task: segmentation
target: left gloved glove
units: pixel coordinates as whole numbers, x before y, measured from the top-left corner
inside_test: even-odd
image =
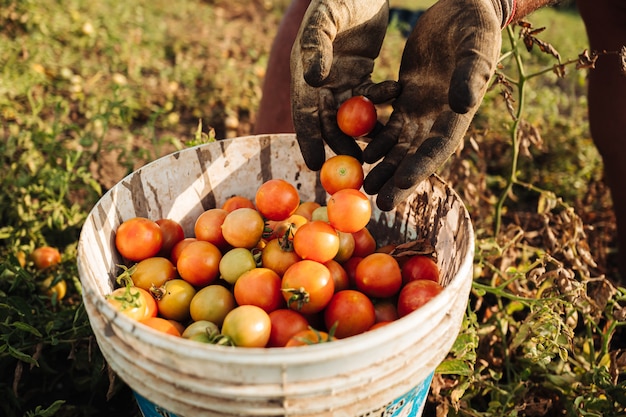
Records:
[[[354,95],[365,95],[375,103],[385,102],[397,96],[399,91],[397,81],[387,81],[377,84],[371,80],[371,74],[385,36],[388,24],[388,0],[312,0],[303,20],[291,53],[291,83],[292,115],[297,139],[307,166],[313,170],[319,170],[326,159],[324,147],[324,140],[336,154],[349,154],[362,161],[362,151],[353,138],[340,131],[336,121],[337,107],[342,101]]]
[[[407,41],[402,59],[399,78],[402,91],[393,104],[393,112],[388,123],[373,139],[364,150],[364,160],[372,164],[383,158],[366,177],[364,184],[365,191],[370,194],[378,193],[377,204],[381,210],[391,210],[408,196],[417,184],[432,174],[459,146],[484,96],[500,54],[501,30],[513,12],[510,0],[440,0],[421,16]]]

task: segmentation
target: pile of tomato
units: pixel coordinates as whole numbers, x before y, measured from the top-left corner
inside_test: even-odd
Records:
[[[106,298],[118,311],[162,332],[201,342],[246,347],[287,347],[333,341],[366,332],[389,323],[414,311],[440,292],[439,273],[433,254],[399,255],[398,245],[379,246],[367,227],[371,214],[371,202],[361,190],[364,174],[361,164],[353,157],[342,155],[327,159],[320,172],[320,182],[329,195],[326,205],[301,200],[296,188],[284,179],[273,179],[261,184],[252,200],[236,194],[219,207],[206,210],[196,219],[193,236],[186,236],[180,224],[170,219],[150,219],[139,217],[126,220],[115,231],[115,245],[125,262],[118,276],[119,286]]]

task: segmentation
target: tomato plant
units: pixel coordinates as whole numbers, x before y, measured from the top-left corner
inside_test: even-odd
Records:
[[[293,242],[295,252],[303,259],[308,259],[323,263],[335,257],[339,250],[340,243],[338,233],[332,226],[325,222],[321,221],[311,221],[301,226],[298,230],[294,237]]]
[[[413,255],[403,262],[401,269],[404,284],[414,280],[424,279],[439,282],[439,269],[436,263],[431,257],[424,255]]]
[[[182,322],[186,321],[190,316],[190,305],[191,301],[197,292],[194,287],[186,281],[178,278],[172,280],[166,281],[164,285],[158,288],[153,288],[151,292],[155,296],[158,309],[158,313],[161,317]]]
[[[437,295],[443,291],[443,287],[437,282],[429,280],[415,280],[404,285],[398,296],[397,310],[399,317],[403,317],[421,307]]]
[[[268,313],[279,308],[284,307],[285,301],[281,292],[281,277],[274,271],[268,268],[261,267],[249,270],[243,274],[236,282],[233,290],[235,299],[238,305],[255,305],[261,308]]]
[[[300,331],[308,329],[309,324],[306,318],[298,312],[290,309],[282,308],[270,312],[269,315],[271,322],[271,329],[270,336],[267,347],[284,347],[292,336]]]
[[[194,225],[194,230],[195,238],[198,240],[208,241],[216,246],[221,250],[225,250],[229,245],[223,235],[222,228],[225,219],[229,212],[226,210],[218,208],[213,208],[205,211],[198,216]]]
[[[184,231],[181,225],[176,221],[171,219],[164,218],[155,221],[161,229],[163,237],[161,249],[158,253],[159,256],[168,258],[170,256],[172,248],[179,242],[183,240],[185,237]]]
[[[139,262],[133,267],[128,270],[133,284],[134,285],[148,291],[154,286],[158,287],[162,286],[165,282],[178,276],[175,266],[168,258],[160,257],[150,257]]]
[[[30,256],[30,258],[34,265],[37,270],[43,270],[55,266],[61,262],[61,255],[58,249],[53,247],[47,246],[42,246],[33,250]]]
[[[364,173],[363,168],[359,160],[352,156],[348,155],[335,155],[325,161],[320,170],[320,182],[322,186],[328,194],[332,195],[336,192],[343,189],[360,189],[363,183],[364,177]]]
[[[356,288],[371,297],[380,298],[390,297],[396,294],[400,289],[402,285],[402,279],[400,267],[396,260],[391,255],[383,253],[373,253],[362,259],[358,264],[355,272]]]
[[[369,297],[359,291],[349,289],[337,292],[334,294],[324,311],[324,320],[327,329],[335,327],[334,334],[337,338],[344,338],[362,333],[370,329],[372,325],[376,322],[375,309],[373,304]]]
[[[117,249],[121,256],[129,260],[137,262],[150,257],[156,256],[161,249],[163,242],[163,233],[160,227],[155,221],[141,217],[135,217],[122,222],[118,227],[115,234],[115,244]]]
[[[282,179],[273,179],[265,182],[258,188],[255,197],[255,201],[257,209],[265,219],[278,221],[286,219],[294,213],[300,203],[299,193],[295,187],[287,181]]]
[[[347,188],[335,192],[329,199],[327,203],[327,211],[329,223],[337,230],[348,233],[354,233],[359,231],[366,227],[370,220],[372,211],[370,200],[362,191],[353,189]]]
[[[235,210],[227,214],[222,225],[222,233],[225,239],[231,246],[252,249],[258,244],[262,237],[265,229],[265,222],[260,213],[254,209],[244,207]]]
[[[252,252],[246,248],[234,248],[223,254],[219,264],[219,270],[221,278],[230,284],[234,284],[242,274],[257,267],[257,262]]]
[[[114,290],[105,298],[118,312],[138,321],[148,317],[153,317],[157,315],[157,304],[155,300],[149,292],[138,287],[130,286],[124,286]]]
[[[219,275],[219,265],[222,255],[219,249],[213,244],[207,241],[198,240],[189,244],[181,251],[176,265],[179,276],[194,286],[199,287],[208,285],[215,281]]]
[[[282,283],[281,287],[283,296],[287,302],[288,307],[305,314],[312,314],[322,311],[334,294],[334,280],[328,268],[321,263],[310,260],[302,260],[289,267],[282,278]]]
[[[265,347],[268,343],[271,331],[271,321],[269,315],[262,308],[252,305],[243,305],[235,308],[227,314],[224,320],[221,332],[226,337],[236,346],[243,347]]]
[[[221,285],[213,284],[200,289],[194,295],[190,302],[189,309],[190,315],[193,321],[198,321],[205,320],[214,323],[218,326],[222,325],[224,319],[228,313],[236,307],[235,299],[231,291]]]
[[[337,112],[337,123],[340,129],[346,134],[353,137],[360,137],[368,134],[375,127],[377,120],[377,114],[375,106],[367,97],[359,95],[360,96],[354,96],[344,101],[340,106]]]

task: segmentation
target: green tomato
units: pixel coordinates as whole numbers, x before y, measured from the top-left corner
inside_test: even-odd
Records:
[[[219,269],[221,278],[231,284],[234,284],[242,274],[257,267],[256,261],[251,251],[246,248],[234,248],[225,253],[219,263]]]

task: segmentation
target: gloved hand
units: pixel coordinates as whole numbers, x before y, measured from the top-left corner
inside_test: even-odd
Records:
[[[509,7],[503,10],[511,2],[496,0],[440,0],[420,17],[405,46],[398,79],[403,90],[393,104],[393,112],[386,126],[374,136],[363,152],[365,162],[373,163],[383,158],[366,177],[363,189],[370,194],[377,194],[377,205],[382,210],[391,210],[408,196],[417,184],[432,174],[459,146],[484,95],[500,54],[501,30],[512,13]]]
[[[365,95],[375,103],[385,102],[397,96],[399,92],[397,81],[384,81],[378,84],[372,83],[371,76],[375,59],[378,55],[388,26],[388,0],[312,0],[303,20],[291,53],[291,83],[292,115],[297,139],[307,166],[313,170],[319,170],[325,161],[324,140],[335,153],[352,155],[362,161],[362,151],[353,139],[339,130],[336,120],[338,104],[354,95]]]

